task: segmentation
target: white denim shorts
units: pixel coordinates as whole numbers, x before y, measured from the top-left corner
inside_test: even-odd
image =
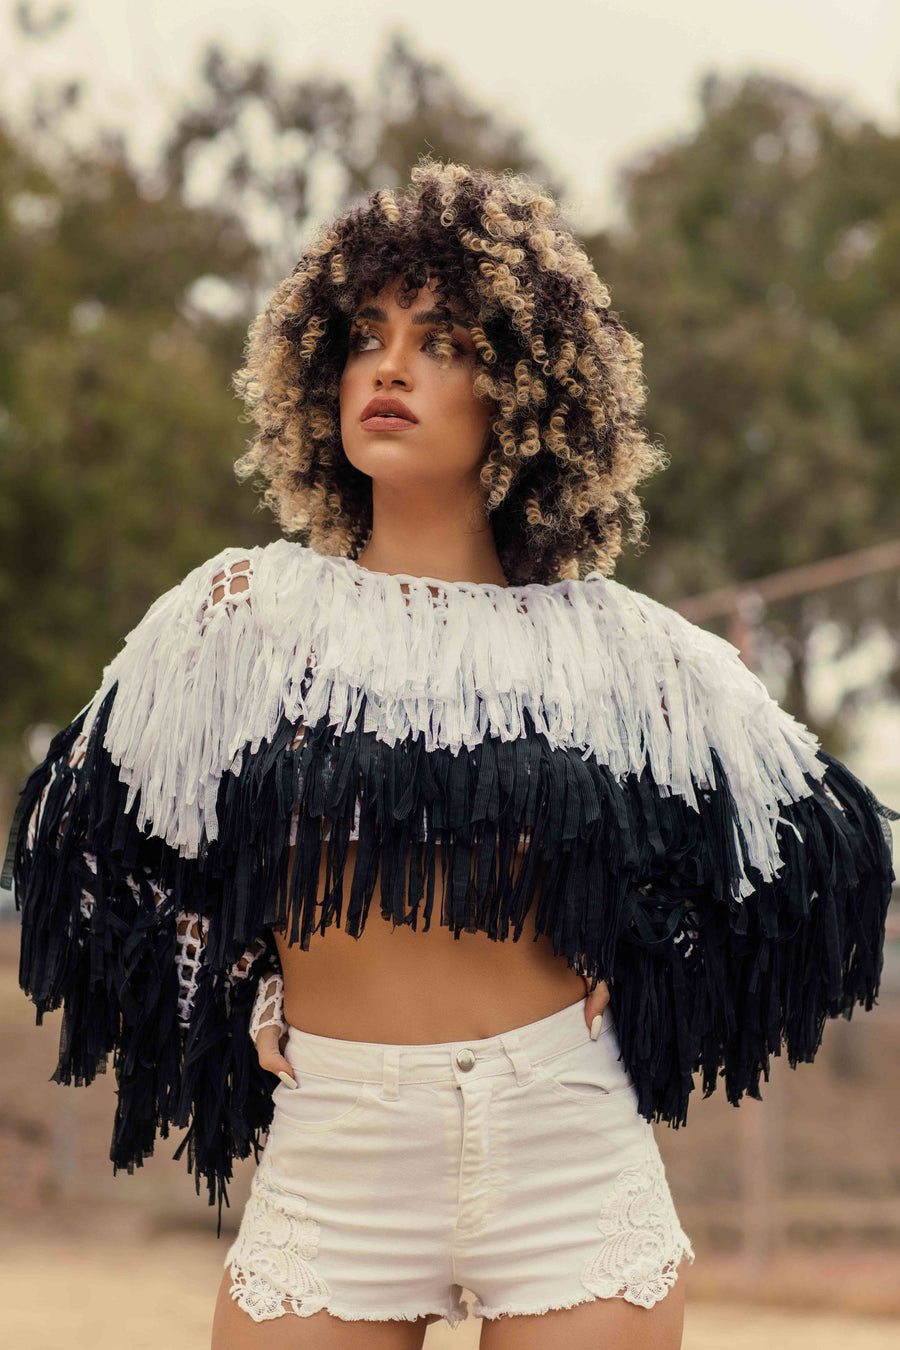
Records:
[[[489,1038],[433,1044],[364,1043],[320,1036],[290,1027],[284,1052],[301,1086],[294,1089],[279,1081],[273,1092],[275,1112],[237,1235],[223,1262],[231,1270],[230,1294],[255,1321],[326,1311],[343,1320],[444,1320],[453,1328],[471,1312],[477,1317],[538,1313],[614,1296],[648,1308],[668,1294],[683,1255],[693,1262],[693,1248],[677,1217],[652,1126],[637,1112],[637,1095],[624,1065],[608,1007],[596,1042],[590,1039],[583,999],[547,1017]],[[461,1297],[464,1288],[476,1296],[473,1305]]]

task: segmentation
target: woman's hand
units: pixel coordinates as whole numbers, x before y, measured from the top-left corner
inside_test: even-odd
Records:
[[[256,1047],[260,1064],[262,1068],[277,1075],[289,1086],[294,1087],[298,1086],[290,1064],[280,1052],[280,1044],[281,1028],[274,1024],[261,1027],[256,1037]]]
[[[605,981],[599,981],[593,992],[589,991],[590,981],[585,977],[585,986],[588,991],[585,1006],[585,1020],[591,1032],[591,1038],[596,1039],[600,1032],[601,1020],[597,1021],[596,1027],[592,1026],[594,1019],[600,1017],[609,1002],[610,994],[609,989]]]

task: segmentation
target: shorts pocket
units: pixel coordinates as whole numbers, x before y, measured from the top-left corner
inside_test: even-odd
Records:
[[[619,1052],[616,1036],[608,1035],[592,1041],[588,1038],[574,1046],[537,1064],[536,1070],[552,1090],[558,1095],[567,1099],[584,1101],[596,1096],[609,1095],[630,1089],[634,1081],[622,1061],[616,1058]]]
[[[365,1082],[314,1075],[307,1072],[299,1073],[295,1070],[299,1086],[293,1089],[279,1080],[272,1095],[279,1121],[298,1129],[316,1131],[327,1130],[347,1120],[362,1106],[367,1098],[369,1085]]]

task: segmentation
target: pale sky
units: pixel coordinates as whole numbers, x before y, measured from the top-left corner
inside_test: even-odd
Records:
[[[68,132],[71,140],[88,142],[98,124],[122,128],[137,163],[150,166],[163,133],[196,79],[201,48],[212,39],[243,60],[265,55],[282,75],[344,77],[356,86],[361,102],[372,85],[374,65],[391,31],[401,26],[413,50],[423,59],[442,62],[473,100],[529,133],[531,143],[569,183],[560,203],[577,231],[619,223],[616,169],[638,153],[691,134],[699,119],[699,84],[710,70],[731,78],[750,71],[769,74],[846,103],[852,112],[896,133],[900,116],[900,4],[895,0],[604,0],[561,0],[524,6],[465,0],[442,6],[404,0],[373,6],[360,0],[266,0],[265,4],[220,0],[68,0],[74,18],[58,34],[38,44],[15,37],[10,3],[0,15],[0,40],[6,50],[0,108],[16,111],[37,78],[85,78],[86,105]],[[900,718],[884,709],[867,723],[862,752],[871,782],[900,804]],[[830,702],[839,676],[823,651],[814,691],[824,707]],[[844,678],[865,683],[884,655],[871,650],[855,655],[868,669],[841,672]],[[54,0],[36,0],[37,15],[55,10]]]
[[[162,129],[195,79],[199,50],[212,38],[243,58],[267,55],[279,71],[296,76],[316,71],[353,80],[364,95],[388,32],[401,25],[419,57],[443,62],[468,94],[530,133],[532,144],[569,179],[569,196],[560,201],[577,230],[616,222],[616,166],[652,146],[689,134],[697,122],[699,80],[712,69],[728,78],[755,69],[847,101],[851,108],[885,128],[897,129],[900,106],[900,6],[896,0],[596,0],[562,0],[518,6],[481,0],[455,0],[451,6],[399,0],[375,5],[357,0],[269,0],[253,3],[224,0],[69,0],[73,21],[45,43],[15,44],[13,60],[5,60],[2,105],[15,107],[30,82],[39,73],[85,77],[88,95],[84,128],[99,120],[123,126],[139,163],[152,156]],[[0,19],[4,46],[13,42],[12,3]],[[36,0],[39,15],[53,12],[54,0]]]

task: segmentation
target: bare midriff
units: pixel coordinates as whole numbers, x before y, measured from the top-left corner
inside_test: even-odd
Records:
[[[551,940],[533,927],[538,898],[534,898],[519,938],[514,942],[511,928],[505,940],[494,940],[485,932],[461,932],[457,940],[451,928],[441,925],[441,869],[438,855],[430,927],[424,930],[421,901],[416,930],[382,918],[377,884],[362,933],[356,939],[335,923],[311,935],[309,949],[289,945],[284,934],[274,929],[284,980],[284,1017],[293,1027],[318,1035],[340,1039],[397,1044],[421,1044],[490,1037],[540,1019],[581,1000],[587,992],[587,981],[554,952]],[[342,925],[346,915],[357,844],[350,842],[345,868]],[[320,896],[325,890],[324,860],[320,875]]]

